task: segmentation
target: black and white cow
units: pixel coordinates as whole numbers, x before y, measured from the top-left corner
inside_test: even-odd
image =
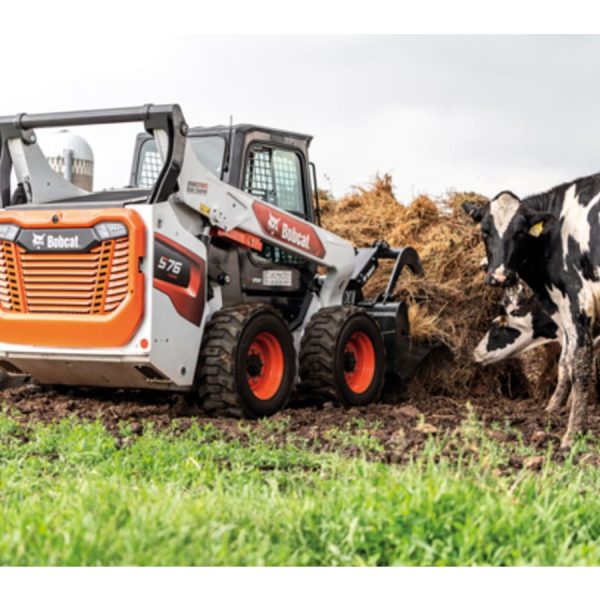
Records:
[[[517,357],[533,348],[562,340],[562,326],[557,311],[551,318],[536,298],[527,294],[522,285],[519,284],[513,288],[507,289],[502,300],[502,315],[492,320],[492,324],[475,349],[473,354],[475,361],[483,366],[494,364],[510,358]],[[596,400],[600,400],[600,382],[599,373],[600,357],[597,352],[600,348],[600,335],[593,339],[593,347],[595,354],[595,378]],[[560,396],[566,398],[573,387],[566,369],[561,369],[559,375],[556,387],[561,389]]]
[[[569,421],[562,445],[569,446],[575,437],[586,425],[587,403],[594,395],[593,369],[592,328],[598,317],[600,294],[600,173],[560,185],[547,192],[520,200],[512,192],[502,192],[486,204],[464,203],[463,208],[481,227],[487,254],[487,282],[492,285],[511,286],[520,278],[531,288],[542,306],[551,317],[557,313],[563,326],[559,378],[572,382],[572,398]],[[567,400],[568,390],[558,385],[546,409],[553,410],[563,405]]]
[[[539,301],[526,292],[521,283],[514,287],[506,290],[502,298],[501,315],[493,319],[489,329],[477,345],[473,353],[474,361],[484,366],[493,364],[509,358],[516,357],[533,348],[553,342],[557,342],[562,334],[562,328],[557,311],[552,318],[544,309]]]
[[[557,311],[550,316],[537,299],[526,293],[523,285],[520,283],[515,286],[506,290],[502,302],[503,314],[493,320],[491,326],[477,346],[474,352],[474,360],[483,365],[490,365],[506,359],[518,356],[533,348],[554,342],[562,342],[562,325]],[[559,368],[556,388],[553,398],[564,402],[569,396],[572,386],[568,370]],[[548,404],[547,410],[553,410],[560,407]]]

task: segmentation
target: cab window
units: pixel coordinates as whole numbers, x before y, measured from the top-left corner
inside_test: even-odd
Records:
[[[190,137],[187,141],[191,146],[200,162],[216,176],[220,179],[223,162],[225,149],[225,140],[219,136],[203,136],[201,137]],[[159,175],[163,164],[154,139],[148,139],[141,147],[136,176],[136,183],[138,187],[145,188],[151,188],[154,184]]]
[[[302,168],[300,158],[296,152],[257,144],[250,147],[246,164],[243,187],[245,191],[257,197],[286,211],[305,217],[306,211],[304,202]]]

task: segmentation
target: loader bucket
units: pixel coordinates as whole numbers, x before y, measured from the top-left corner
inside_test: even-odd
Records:
[[[396,346],[396,350],[394,372],[402,381],[412,376],[422,363],[426,360],[430,353],[438,349],[443,346],[439,341],[433,340],[415,340],[405,336],[400,336],[397,341]]]

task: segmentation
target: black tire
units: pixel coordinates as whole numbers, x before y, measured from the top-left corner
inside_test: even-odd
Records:
[[[377,323],[362,309],[352,306],[335,306],[319,310],[309,321],[301,341],[299,361],[300,392],[309,401],[329,401],[346,406],[361,406],[374,402],[379,399],[385,376],[385,353],[383,339]],[[366,337],[369,341],[372,348],[372,359],[374,363],[370,383],[364,388],[351,381],[357,367],[356,356],[354,354],[354,365],[349,359],[348,344],[357,338],[362,340]],[[364,385],[367,380],[367,375],[361,380]]]
[[[212,415],[252,418],[268,416],[284,408],[290,400],[295,372],[295,353],[292,336],[286,323],[270,306],[262,304],[244,304],[225,308],[215,313],[207,324],[204,333],[198,368],[198,396],[204,410]],[[267,360],[274,355],[274,360]]]

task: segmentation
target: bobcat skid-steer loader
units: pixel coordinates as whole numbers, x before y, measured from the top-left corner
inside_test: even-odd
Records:
[[[417,273],[423,272],[416,252],[411,247],[392,249],[383,240],[360,250],[314,223],[307,136],[252,126],[189,129],[178,105],[147,105],[143,107],[0,117],[0,367],[10,374],[28,374],[42,384],[193,391],[208,413],[253,417],[273,414],[289,402],[293,386],[298,385],[302,398],[359,406],[377,400],[386,374],[406,374],[413,364],[406,304],[393,301],[393,291],[404,265]],[[37,142],[36,130],[42,128],[121,123],[141,121],[146,132],[138,136],[130,185],[118,190],[87,192],[52,169]],[[373,300],[364,299],[362,289],[382,259],[395,261],[386,291]]]

